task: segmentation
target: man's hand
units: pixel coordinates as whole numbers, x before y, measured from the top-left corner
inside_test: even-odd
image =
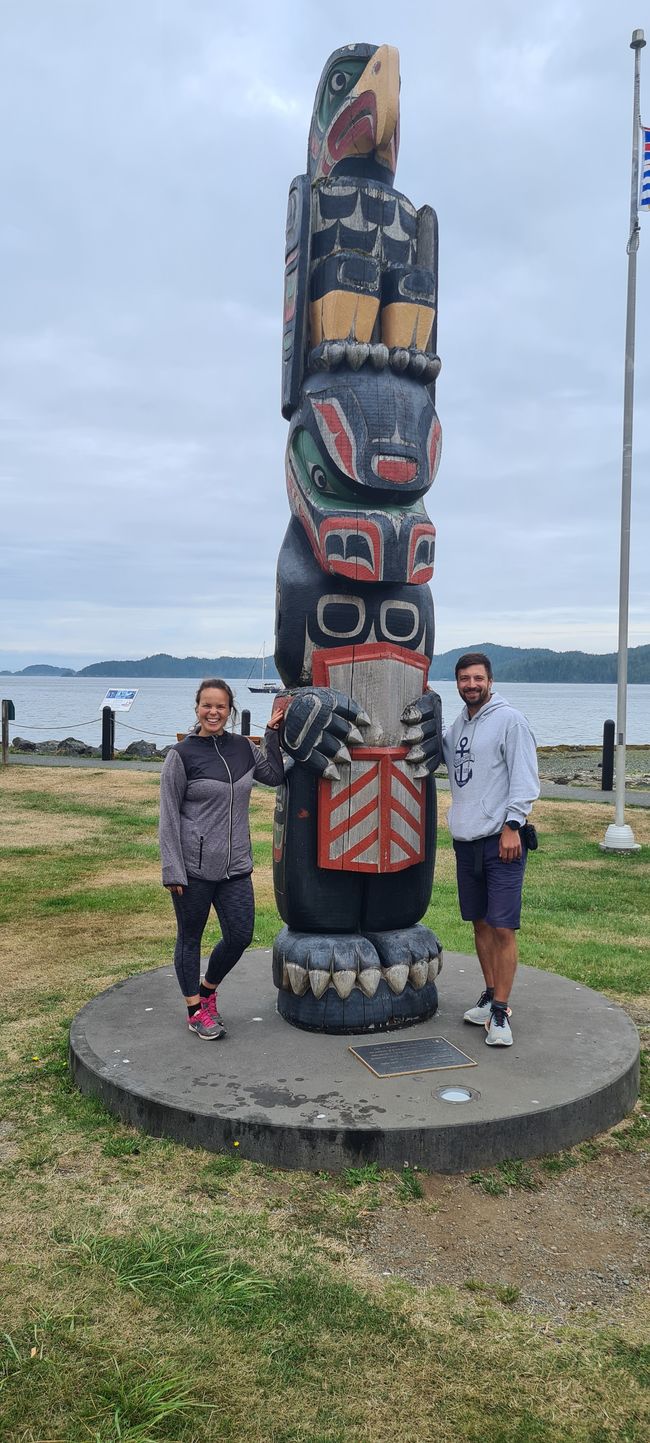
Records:
[[[522,845],[519,831],[512,830],[506,823],[501,832],[499,840],[499,859],[505,862],[510,862],[520,859],[522,852]]]
[[[179,895],[183,895],[184,887],[179,884],[163,884],[167,890],[168,890],[172,893]]]

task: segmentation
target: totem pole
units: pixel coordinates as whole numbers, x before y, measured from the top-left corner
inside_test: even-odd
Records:
[[[431,589],[435,532],[422,503],[437,470],[442,432],[434,408],[437,258],[437,221],[429,205],[418,210],[393,187],[399,136],[399,56],[394,47],[358,44],[342,47],[329,58],[317,91],[308,144],[308,173],[295,178],[289,192],[286,247],[282,411],[290,423],[285,476],[292,515],[278,561],[275,661],[292,697],[284,724],[284,745],[291,759],[285,790],[278,795],[274,828],[274,878],[277,906],[286,925],[274,941],[273,964],[280,1014],[298,1027],[329,1032],[370,1031],[406,1025],[434,1014],[442,950],[435,934],[419,922],[430,901],[435,856],[436,800],[433,773],[440,758],[440,702],[426,687],[435,634]]]

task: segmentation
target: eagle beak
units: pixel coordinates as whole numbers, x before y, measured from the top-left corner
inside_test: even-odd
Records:
[[[316,179],[329,175],[334,166],[349,156],[374,154],[381,165],[387,166],[393,175],[396,168],[399,139],[399,52],[394,46],[383,45],[373,55],[341,108],[335,116],[324,138],[322,150],[315,173]]]
[[[351,95],[359,97],[368,92],[374,93],[376,108],[376,132],[374,148],[379,161],[394,170],[396,166],[398,145],[400,76],[399,71],[399,52],[395,46],[382,45],[371,59],[359,79]]]

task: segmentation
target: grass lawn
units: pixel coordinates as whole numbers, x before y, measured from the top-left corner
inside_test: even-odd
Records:
[[[352,1168],[340,1177],[290,1173],[141,1136],[71,1088],[66,1065],[67,1028],[82,1003],[115,981],[169,961],[173,940],[171,904],[160,886],[156,838],[159,778],[154,774],[11,766],[0,777],[2,875],[0,965],[2,970],[0,1168],[2,1215],[0,1307],[0,1434],[7,1443],[209,1443],[464,1443],[640,1443],[648,1437],[647,1383],[650,1360],[639,1288],[631,1286],[614,1323],[593,1307],[565,1324],[518,1306],[517,1287],[484,1287],[477,1258],[463,1286],[419,1286],[374,1272],[364,1263],[362,1241],[380,1216],[401,1216],[406,1230],[435,1226],[436,1205],[419,1177]],[[650,812],[634,811],[634,832],[645,849],[631,858],[604,856],[598,850],[612,807],[548,801],[535,807],[541,846],[528,868],[521,959],[605,991],[639,1017],[647,990],[650,919]],[[607,1154],[641,1171],[648,1144],[648,1120],[641,1106],[609,1139],[563,1156],[458,1183],[469,1210],[482,1185],[482,1208],[514,1207],[521,1188],[558,1189],[570,1167],[587,1190]],[[256,789],[252,809],[257,907],[255,946],[269,946],[278,927],[270,869],[272,795]],[[449,950],[471,951],[470,928],[458,920],[451,848],[442,826],[433,904],[427,918]]]

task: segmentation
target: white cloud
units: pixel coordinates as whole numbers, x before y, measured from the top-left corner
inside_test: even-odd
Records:
[[[288,514],[284,482],[285,425],[279,414],[281,298],[287,190],[303,163],[314,90],[328,51],[351,39],[349,8],[242,0],[235,11],[200,0],[162,0],[153,8],[104,6],[98,0],[36,1],[6,11],[0,79],[0,123],[13,140],[0,157],[3,330],[0,340],[0,452],[3,484],[3,646],[70,655],[256,649],[272,633],[273,573]],[[385,0],[364,0],[354,9],[354,33],[398,44],[402,54],[402,146],[396,183],[416,202],[437,205],[441,232],[439,405],[444,437],[443,464],[427,505],[439,529],[435,589],[439,648],[477,638],[612,650],[616,640],[624,324],[632,66],[628,40],[639,16],[636,2],[558,0],[530,9],[510,0],[398,11]],[[630,641],[650,640],[650,600],[647,583],[650,350],[643,318],[650,310],[649,232],[642,231],[639,261]]]

